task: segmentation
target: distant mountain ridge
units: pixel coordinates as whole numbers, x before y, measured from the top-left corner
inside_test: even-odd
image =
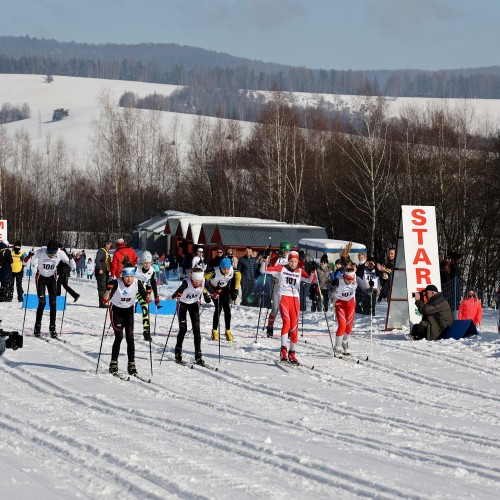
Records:
[[[33,56],[49,57],[53,59],[66,61],[73,58],[107,61],[130,59],[145,64],[156,62],[167,68],[180,63],[188,70],[200,65],[210,68],[223,67],[233,68],[238,66],[247,65],[255,71],[274,72],[290,68],[290,66],[248,59],[206,49],[171,43],[156,43],[122,44],[113,43],[97,44],[70,42],[62,42],[52,39],[28,37],[0,36],[0,54],[4,54],[12,57]]]
[[[289,66],[237,57],[229,54],[175,44],[142,43],[138,44],[95,44],[68,42],[28,37],[0,36],[0,73],[23,74],[43,74],[151,82],[196,87],[224,89],[268,90],[279,89],[284,91],[355,95],[367,93],[395,97],[480,98],[500,99],[500,66],[432,71],[414,69],[357,71],[351,70],[319,69]]]

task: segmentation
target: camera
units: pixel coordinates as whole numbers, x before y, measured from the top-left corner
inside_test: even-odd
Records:
[[[16,350],[23,347],[23,336],[18,333],[20,332],[14,331],[5,331],[0,328],[0,354],[1,356],[6,349],[11,349]]]
[[[412,298],[415,298],[415,294],[418,293],[422,296],[420,297],[424,297],[426,294],[425,290],[423,290],[416,292],[412,292]]]

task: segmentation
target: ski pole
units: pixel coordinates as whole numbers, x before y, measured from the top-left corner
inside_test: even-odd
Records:
[[[102,349],[105,330],[107,319],[109,309],[109,305],[106,309],[106,311],[103,329],[101,340],[99,353],[97,362],[96,371],[96,375],[98,372],[98,370],[100,359]]]
[[[61,335],[62,333],[63,323],[64,321],[65,311],[67,303],[67,296],[68,292],[67,288],[67,284],[66,283],[65,291],[64,306],[61,321],[60,333],[58,334]],[[69,280],[69,277],[68,278]]]
[[[24,314],[22,331],[22,335],[24,335],[24,331],[26,316],[27,309],[27,305],[29,293],[30,284],[32,271],[32,255],[30,258],[30,269],[29,267],[30,272],[29,275],[27,292],[25,296],[24,306],[25,310]],[[34,248],[35,247],[32,247],[31,252],[33,252]]]
[[[323,306],[322,308],[324,313],[324,314],[331,343],[332,347],[332,352],[334,352],[334,346],[332,337],[328,321],[326,311]],[[321,304],[323,304],[323,299],[321,289],[318,285],[318,287]],[[315,269],[316,281],[319,283],[317,272]]]
[[[164,355],[168,342],[171,332],[172,328],[179,305],[179,300],[177,299],[176,309],[175,310],[170,327],[167,338],[165,344],[160,361],[160,365],[161,365]]]
[[[373,341],[373,287],[370,287],[370,358],[374,357],[373,356],[373,351],[372,347]]]
[[[150,362],[151,372],[151,376],[153,376],[153,372],[152,353],[152,345],[151,347],[152,342],[151,335],[149,338]],[[147,307],[148,317],[148,325],[150,325],[150,312],[149,303],[146,303]]]
[[[257,343],[258,334],[260,326],[260,321],[261,313],[264,301],[265,289],[266,280],[267,276],[267,273],[264,274],[262,289],[260,301],[259,313],[258,318],[258,322],[257,326],[256,333],[255,343]]]

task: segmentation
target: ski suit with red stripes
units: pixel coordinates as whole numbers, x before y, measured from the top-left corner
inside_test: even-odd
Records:
[[[338,277],[338,284],[336,292],[335,312],[336,314],[338,325],[336,336],[339,337],[344,335],[344,333],[350,335],[354,324],[356,302],[355,297],[356,290],[358,286],[366,293],[370,293],[370,288],[368,284],[357,275],[356,278],[353,282],[349,282],[345,281],[343,276]]]
[[[280,301],[280,312],[283,323],[281,333],[282,336],[289,333],[291,342],[295,344],[298,342],[298,324],[300,307],[299,298],[300,282],[315,283],[315,275],[310,276],[303,269],[299,268],[293,270],[287,265],[279,265],[266,267],[263,263],[263,271],[277,278],[277,284]]]

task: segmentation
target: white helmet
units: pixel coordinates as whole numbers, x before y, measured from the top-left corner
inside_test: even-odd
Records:
[[[141,262],[144,263],[151,263],[152,261],[152,254],[148,251],[147,250],[142,253]]]

